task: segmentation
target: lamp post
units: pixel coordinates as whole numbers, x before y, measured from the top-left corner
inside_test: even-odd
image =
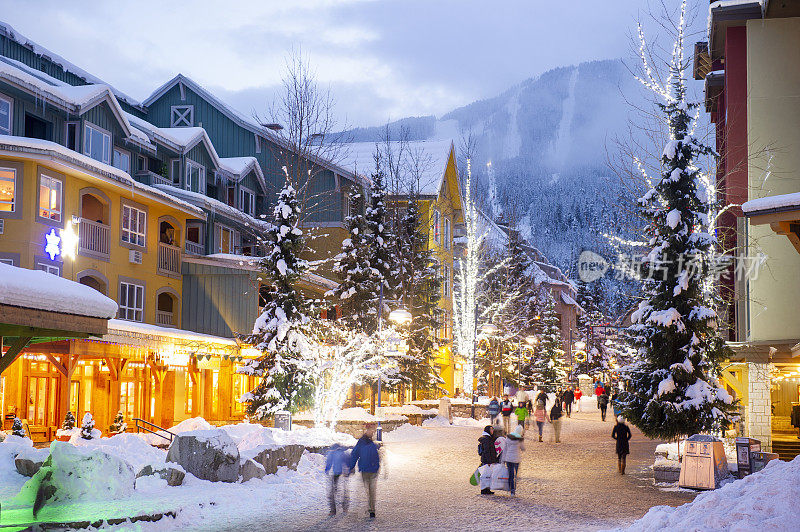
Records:
[[[532,353],[532,357],[535,356],[535,346],[538,344],[539,340],[536,336],[532,335],[529,335],[525,337],[525,341],[531,349]],[[521,373],[520,375],[520,381],[521,379]]]
[[[410,312],[402,308],[393,310],[389,314],[389,320],[399,325],[404,325],[411,322],[412,316]],[[378,309],[378,332],[380,338],[382,331],[383,290],[383,285],[381,284]],[[377,407],[382,410],[382,380],[379,368],[378,375]],[[382,428],[379,416],[378,418],[376,436],[377,441],[382,441]]]

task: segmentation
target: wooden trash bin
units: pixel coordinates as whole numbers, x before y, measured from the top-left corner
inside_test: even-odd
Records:
[[[711,436],[703,435],[694,435],[684,442],[684,451],[679,480],[679,487],[698,489],[714,489],[718,487],[721,480],[729,475],[723,442]]]

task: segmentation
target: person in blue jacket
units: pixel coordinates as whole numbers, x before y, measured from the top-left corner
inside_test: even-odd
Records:
[[[487,412],[489,416],[492,425],[497,425],[497,418],[500,413],[500,404],[496,397],[492,397],[492,398],[487,408]]]
[[[325,472],[330,475],[329,501],[330,505],[330,516],[335,515],[337,510],[336,505],[337,492],[341,483],[342,499],[341,506],[344,513],[348,510],[349,501],[346,477],[350,471],[349,465],[350,457],[346,448],[339,444],[334,444],[329,451],[326,458]]]
[[[375,518],[375,510],[376,488],[378,473],[380,466],[380,459],[378,447],[372,439],[375,433],[376,427],[376,423],[372,422],[365,423],[364,433],[358,441],[351,453],[349,465],[351,470],[354,470],[356,463],[362,475],[362,479],[368,496],[369,518]]]

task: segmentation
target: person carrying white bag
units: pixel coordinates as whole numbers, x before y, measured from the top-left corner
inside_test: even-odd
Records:
[[[524,429],[519,425],[516,429],[505,438],[504,447],[502,458],[503,463],[507,470],[508,490],[513,497],[516,491],[517,476],[519,467],[521,460],[521,452],[524,451]]]
[[[488,495],[492,495],[491,487],[494,469],[498,465],[499,459],[495,445],[494,428],[492,425],[487,425],[483,433],[479,439],[478,447],[478,451],[481,458],[481,465],[478,469],[481,490],[481,494]]]

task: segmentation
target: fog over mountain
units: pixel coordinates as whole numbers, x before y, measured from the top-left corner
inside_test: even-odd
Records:
[[[625,231],[625,212],[618,207],[623,203],[630,205],[633,198],[627,197],[619,180],[608,167],[608,152],[615,150],[614,137],[625,134],[630,107],[626,100],[642,95],[637,83],[620,60],[603,60],[550,70],[510,88],[498,96],[457,108],[438,118],[433,116],[407,118],[389,123],[390,136],[399,138],[403,130],[411,140],[453,138],[458,148],[466,132],[471,132],[477,143],[471,164],[485,209],[499,220],[516,220],[524,235],[572,278],[577,279],[576,264],[580,252],[587,248],[610,258],[614,255],[604,234]],[[624,296],[631,287],[608,280],[608,304],[618,311],[627,305]],[[386,125],[352,130],[350,135],[354,141],[378,141],[385,136]]]

